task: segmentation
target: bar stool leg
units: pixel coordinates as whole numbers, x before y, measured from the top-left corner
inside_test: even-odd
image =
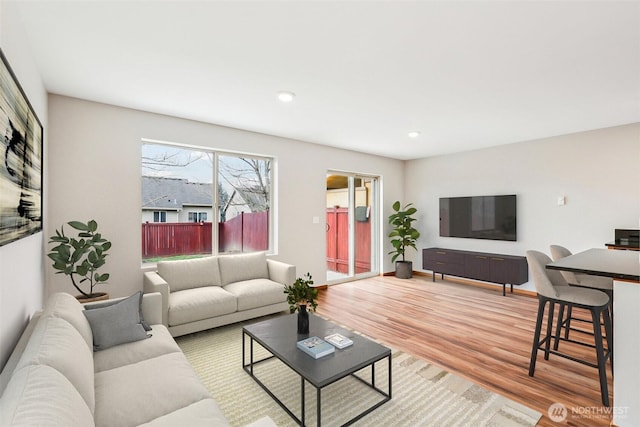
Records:
[[[536,365],[537,353],[540,347],[540,337],[544,313],[547,301],[543,296],[538,295],[539,304],[535,330],[534,335],[531,354],[529,372],[529,376],[534,376],[535,366]]]
[[[567,310],[567,318],[565,326],[564,324],[565,330],[565,335],[564,337],[567,341],[569,338],[569,334],[571,325],[572,315],[572,307],[570,304]]]
[[[555,302],[552,300],[550,300],[549,303],[547,326],[545,337],[546,342],[545,343],[545,350],[544,359],[547,360],[549,359],[549,355],[551,340],[552,335],[553,337],[553,322],[555,307]]]
[[[609,402],[607,378],[606,375],[606,360],[604,352],[602,333],[600,319],[601,314],[603,309],[600,307],[594,307],[590,309],[593,321],[595,343],[599,374],[601,395],[603,405],[610,406]],[[606,319],[605,322],[609,323]]]
[[[565,304],[560,304],[559,312],[558,317],[558,322],[556,328],[553,350],[558,351],[559,344],[561,331],[564,326],[564,324],[570,320],[570,317],[565,320],[564,317]],[[568,307],[568,313],[571,311],[570,306]],[[569,334],[564,334],[567,335]],[[565,338],[566,340],[566,335]]]
[[[614,338],[613,333],[613,323],[612,314],[609,310],[608,306],[603,309],[603,315],[607,344],[609,361],[610,361],[612,373],[612,378],[613,376],[614,369],[613,348],[614,350],[613,343]]]

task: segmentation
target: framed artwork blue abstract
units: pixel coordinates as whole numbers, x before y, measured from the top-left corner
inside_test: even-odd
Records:
[[[0,144],[0,246],[4,245],[42,230],[42,178],[43,128],[16,77],[9,65],[4,53],[0,50],[1,63],[0,68]]]

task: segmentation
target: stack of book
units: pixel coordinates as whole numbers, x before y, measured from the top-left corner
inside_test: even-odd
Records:
[[[326,356],[330,354],[334,353],[335,349],[332,345],[321,339],[319,337],[313,336],[297,342],[297,347],[312,357],[316,359]]]
[[[339,349],[343,349],[353,344],[352,340],[340,334],[336,333],[330,335],[325,337],[325,340],[334,346]]]

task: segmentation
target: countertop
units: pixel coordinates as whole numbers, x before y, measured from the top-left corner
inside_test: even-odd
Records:
[[[636,251],[613,250],[594,248],[566,257],[546,265],[546,269],[562,270],[599,276],[610,277],[616,279],[640,282],[640,252]]]
[[[640,249],[640,243],[636,240],[616,240],[616,241],[605,243],[605,246],[612,248],[623,249],[637,250]]]

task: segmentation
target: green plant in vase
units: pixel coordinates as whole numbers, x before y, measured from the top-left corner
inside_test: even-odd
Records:
[[[284,291],[287,295],[287,300],[290,309],[290,313],[293,313],[299,310],[300,306],[311,306],[314,312],[316,311],[317,305],[318,290],[312,286],[314,282],[310,273],[306,273],[302,278],[297,278],[295,282],[291,285],[286,286]]]
[[[420,236],[419,231],[413,227],[412,223],[417,220],[412,216],[418,211],[411,203],[402,207],[398,200],[392,206],[394,213],[389,216],[388,220],[389,224],[393,227],[388,236],[394,249],[388,253],[392,255],[391,261],[396,263],[396,277],[401,278],[410,278],[412,274],[412,261],[405,261],[405,255],[406,249],[410,247],[417,250],[416,245],[416,241]],[[395,261],[400,257],[401,261]]]
[[[301,278],[297,278],[293,284],[289,285],[285,285],[284,293],[287,294],[287,301],[289,305],[290,313],[298,312],[298,334],[305,334],[309,332],[309,319],[307,307],[310,307],[315,313],[317,305],[318,290],[310,285],[314,284],[311,274],[307,273]]]

